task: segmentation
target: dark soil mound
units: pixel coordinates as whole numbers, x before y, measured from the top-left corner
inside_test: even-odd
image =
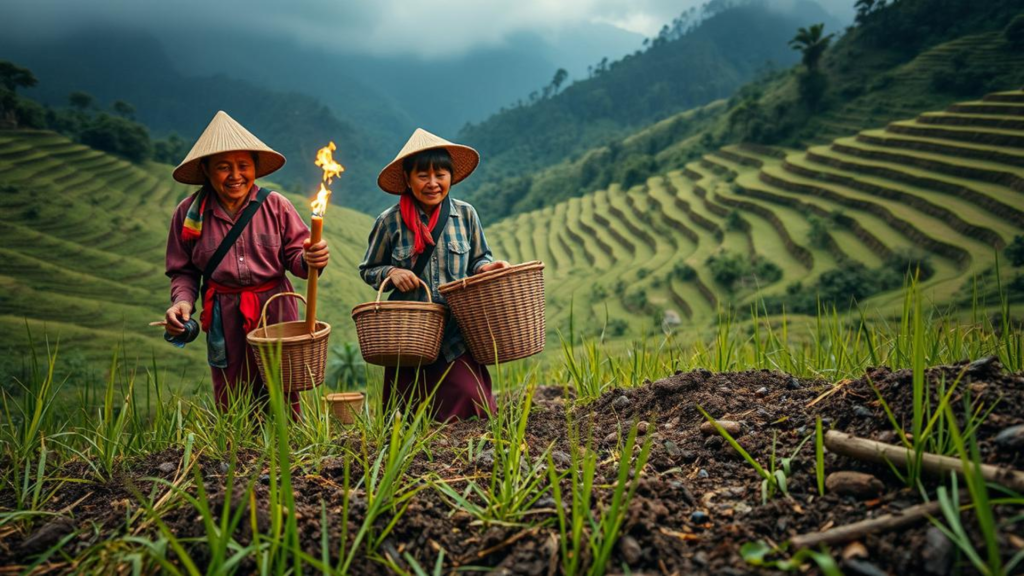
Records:
[[[758,572],[740,557],[740,545],[759,540],[779,544],[796,535],[865,519],[920,503],[920,493],[910,490],[886,467],[862,463],[827,453],[825,471],[860,471],[874,475],[881,483],[878,493],[864,498],[816,492],[813,438],[794,459],[788,484],[790,498],[778,496],[762,505],[760,476],[718,435],[702,432],[698,404],[715,417],[739,423],[738,442],[766,468],[774,442],[776,458],[789,457],[813,430],[818,415],[828,427],[864,437],[894,443],[893,429],[868,381],[873,382],[901,422],[909,427],[912,404],[912,373],[881,368],[869,370],[865,377],[831,386],[824,380],[801,380],[779,372],[760,371],[714,374],[705,370],[682,373],[634,389],[610,391],[594,402],[565,410],[573,404],[560,387],[538,388],[527,433],[532,458],[551,446],[559,469],[567,467],[570,448],[566,422],[575,422],[584,441],[590,436],[600,464],[596,500],[604,502],[615,479],[619,444],[634,421],[642,421],[652,442],[651,458],[612,559],[611,572],[626,566],[634,573],[675,573],[736,574]],[[482,526],[469,514],[451,509],[435,490],[421,490],[379,551],[403,567],[406,552],[429,569],[442,549],[448,566],[497,566],[503,573],[533,574],[559,570],[557,528],[552,521],[541,527]],[[180,461],[180,451],[167,451],[125,468],[123,476],[106,486],[67,484],[53,509],[75,504],[72,521],[54,520],[23,539],[13,534],[0,544],[0,563],[17,563],[59,541],[75,528],[95,523],[102,527],[100,539],[121,533],[126,513],[137,507],[128,485],[148,493],[149,483],[139,480],[148,476],[173,477],[165,463]],[[1024,423],[1024,377],[1004,372],[998,362],[987,360],[970,364],[932,368],[926,375],[933,388],[961,379],[974,407],[994,408],[977,433],[985,462],[1024,468],[1023,443],[994,442],[999,432]],[[957,551],[936,529],[925,523],[896,532],[872,535],[862,540],[868,555],[843,565],[846,572],[867,574],[952,573]],[[298,520],[305,548],[319,558],[321,501],[326,502],[332,546],[336,547],[341,531],[341,463],[329,458],[315,474],[294,474]],[[428,454],[418,455],[409,472],[416,477],[433,474],[457,484],[463,477],[490,473],[487,459],[466,460],[463,450],[486,433],[486,422],[458,422],[440,430]],[[202,536],[203,530],[194,510],[178,507],[163,518],[179,536]],[[208,490],[217,506],[225,499],[223,462],[203,461]],[[1001,545],[1008,559],[1024,542],[1012,535],[1024,532],[1024,522],[1004,527]],[[352,495],[348,535],[353,536],[366,508],[358,490]],[[256,454],[245,454],[248,476],[236,480],[235,505],[247,506],[238,496],[247,480],[266,471],[255,470]],[[90,530],[67,545],[69,555],[97,541]],[[534,520],[553,519],[553,499],[539,500]],[[355,573],[381,573],[381,565],[363,561],[352,568]],[[256,480],[257,506],[266,501],[268,478]],[[270,525],[265,504],[256,512],[261,532]],[[251,529],[247,520],[236,537],[248,543]],[[959,392],[952,399],[960,414],[964,399]],[[925,481],[932,491],[940,482],[932,477]],[[353,467],[353,483],[361,473]],[[971,514],[963,515],[969,530]],[[199,549],[193,559],[204,560]]]

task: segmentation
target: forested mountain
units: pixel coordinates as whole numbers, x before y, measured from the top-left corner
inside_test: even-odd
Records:
[[[520,197],[523,175],[622,136],[641,127],[671,115],[727,96],[762,70],[790,66],[799,56],[786,44],[798,27],[832,20],[816,3],[800,2],[784,12],[764,2],[731,3],[713,2],[701,23],[673,38],[655,39],[645,51],[628,56],[617,62],[600,61],[590,79],[572,84],[559,93],[500,112],[482,123],[465,127],[459,138],[479,149],[485,160],[478,174],[460,192],[469,199],[486,206],[487,218],[496,218],[541,205],[545,199]]]
[[[298,192],[308,188],[319,176],[320,171],[312,162],[317,149],[333,139],[342,145],[338,153],[340,161],[356,174],[374,173],[388,158],[380,135],[368,132],[340,119],[320,101],[302,93],[270,90],[248,81],[223,75],[193,76],[180,72],[151,35],[119,33],[77,35],[63,41],[30,47],[13,45],[0,47],[3,57],[30,68],[40,81],[35,89],[23,91],[27,96],[52,106],[66,106],[71,91],[83,91],[93,96],[98,107],[106,108],[115,100],[127,101],[135,107],[135,115],[157,137],[176,132],[190,145],[218,110],[225,110],[259,137],[284,154],[289,161],[276,178]],[[365,210],[365,190],[356,193],[354,183],[346,182],[336,188],[336,202]]]
[[[617,57],[640,44],[641,36],[608,25],[586,24],[564,30],[556,37],[544,38],[534,33],[521,33],[489,47],[430,60],[396,55],[340,54],[314,43],[301,44],[279,35],[261,35],[229,29],[214,35],[195,30],[130,31],[114,26],[81,31],[58,38],[27,38],[22,35],[0,35],[0,58],[31,70],[40,81],[37,87],[20,91],[23,95],[53,107],[67,106],[70,92],[81,91],[91,95],[95,108],[106,110],[118,99],[134,106],[136,119],[147,126],[155,139],[176,133],[190,144],[217,110],[223,108],[290,159],[279,177],[295,191],[311,188],[320,172],[311,164],[312,153],[329,139],[337,142],[339,159],[349,168],[333,201],[376,215],[393,199],[376,190],[375,177],[417,125],[452,139],[466,120],[476,120],[548,81],[559,68],[567,68],[577,77],[599,44],[604,53]]]

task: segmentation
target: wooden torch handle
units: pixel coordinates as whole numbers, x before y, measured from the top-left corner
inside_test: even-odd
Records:
[[[317,270],[310,268],[307,284],[306,313],[305,321],[307,330],[311,333],[315,332],[317,301],[317,284],[319,273]],[[311,245],[318,243],[322,239],[323,217],[312,216],[311,221],[311,230],[310,241]]]

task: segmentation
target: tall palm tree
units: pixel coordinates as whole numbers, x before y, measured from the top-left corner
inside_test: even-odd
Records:
[[[795,36],[789,41],[789,45],[795,50],[800,50],[802,53],[802,62],[807,68],[809,72],[813,73],[817,71],[818,65],[823,54],[829,46],[834,34],[823,35],[824,23],[820,23],[806,27],[799,28]]]

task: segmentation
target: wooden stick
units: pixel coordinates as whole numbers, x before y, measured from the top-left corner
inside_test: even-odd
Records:
[[[939,514],[940,508],[937,501],[924,504],[916,505],[896,513],[885,514],[877,518],[865,520],[820,532],[798,535],[789,541],[795,549],[818,546],[820,544],[832,545],[857,539],[872,533],[888,531],[910,525],[923,520],[929,516],[935,516]]]
[[[834,430],[826,433],[824,443],[830,451],[860,460],[884,464],[889,463],[906,469],[915,456],[913,451],[903,446],[897,446],[858,437]],[[982,464],[979,468],[986,481],[997,483],[1018,492],[1024,492],[1024,472],[990,465]],[[943,474],[955,472],[963,477],[963,464],[962,459],[928,453],[922,453],[921,458],[921,469],[934,474]]]
[[[310,268],[307,283],[306,314],[305,322],[307,331],[311,333],[315,333],[317,299],[317,283],[319,274],[318,270]],[[318,216],[312,216],[311,221],[311,232],[310,241],[311,245],[318,243],[322,239],[323,218]]]

